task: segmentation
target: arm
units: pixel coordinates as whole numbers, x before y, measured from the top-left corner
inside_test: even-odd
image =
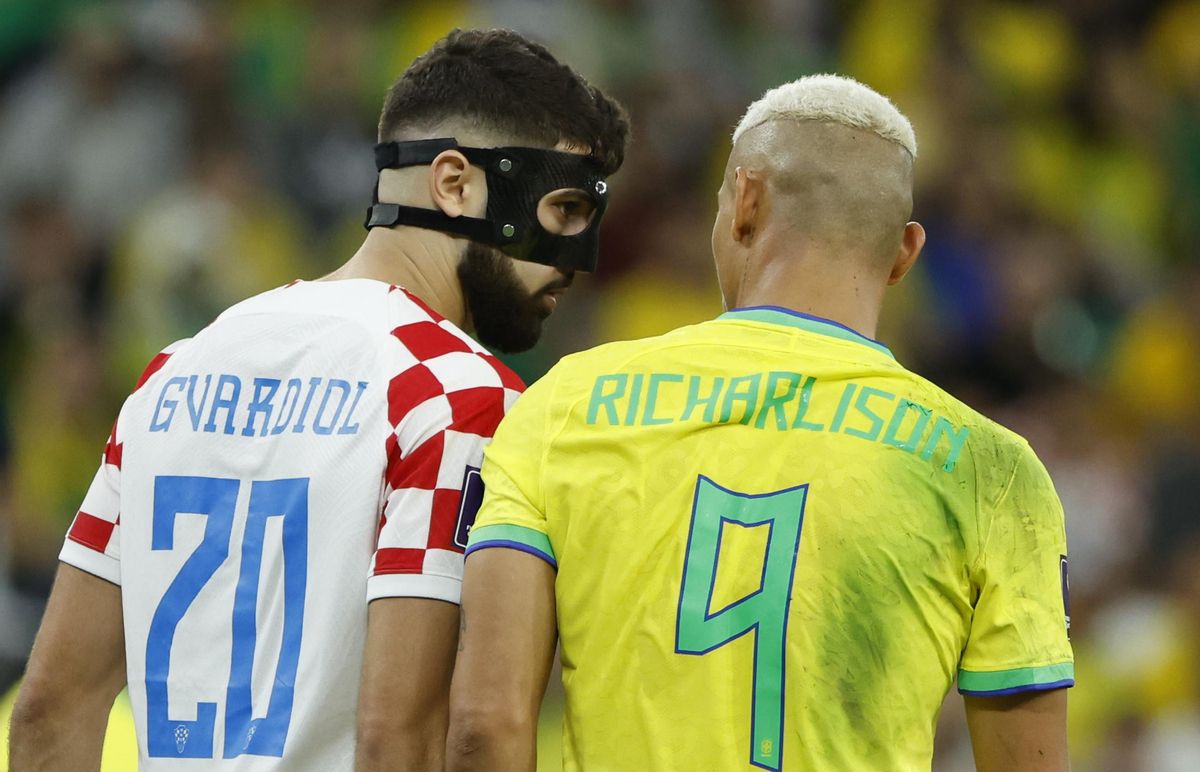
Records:
[[[1066,735],[1067,688],[1074,684],[1073,656],[1068,638],[1066,545],[1062,509],[1048,474],[1029,448],[1021,446],[1014,466],[996,492],[983,501],[987,527],[982,551],[970,574],[978,595],[956,682],[965,699],[966,715],[979,770],[1049,771],[1069,769]]]
[[[64,563],[59,570],[13,712],[10,733],[10,768],[34,772],[38,770],[99,770],[108,717],[114,700],[126,681],[121,594],[119,587]]]
[[[368,608],[368,625],[358,709],[356,772],[372,772],[376,770],[438,770],[442,769],[448,708],[448,699],[459,617],[457,605],[444,601],[421,598],[381,598],[371,602]]]
[[[468,560],[463,587],[463,617],[460,649],[451,692],[451,718],[447,746],[447,771],[485,770],[489,772],[530,771],[536,769],[536,733],[538,712],[552,665],[557,635],[554,592],[555,572],[548,562],[525,552],[503,548],[490,548],[473,553]]]
[[[1067,695],[1065,688],[1048,691],[1037,691],[997,697],[964,697],[967,719],[977,770],[984,772],[1064,772],[1070,769],[1066,729]]]

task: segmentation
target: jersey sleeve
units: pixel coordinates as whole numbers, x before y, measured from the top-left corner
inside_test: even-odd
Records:
[[[115,584],[121,585],[119,543],[121,496],[121,470],[124,445],[122,433],[124,422],[118,417],[107,440],[100,466],[69,529],[59,557],[61,561]],[[135,393],[154,377],[176,351],[189,341],[183,339],[168,346],[150,360],[133,389]]]
[[[524,387],[519,378],[491,356],[459,349],[416,363],[391,380],[389,387],[389,413],[395,429],[389,437],[380,528],[367,587],[368,601],[388,597],[421,597],[459,603],[466,538],[482,497],[481,467],[484,451],[505,413]]]
[[[542,483],[548,428],[546,419],[555,374],[553,370],[524,394],[500,426],[494,441],[487,450],[483,468],[484,498],[475,526],[471,531],[467,551],[468,555],[483,549],[502,547],[523,551],[542,559],[557,569],[557,561],[549,535]]]
[[[121,585],[119,543],[118,534],[121,499],[120,492],[122,445],[118,437],[119,419],[109,436],[99,468],[69,529],[59,557],[61,561],[117,585]]]
[[[1007,483],[994,503],[983,502],[990,512],[990,522],[981,553],[971,573],[977,596],[968,640],[959,665],[958,688],[965,695],[992,696],[1073,686],[1074,682],[1073,656],[1068,637],[1066,546],[1063,510],[1046,470],[1028,446],[1022,443],[1020,456]]]

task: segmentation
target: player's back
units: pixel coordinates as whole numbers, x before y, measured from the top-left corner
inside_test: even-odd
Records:
[[[927,769],[937,709],[961,665],[960,687],[980,694],[1067,681],[1071,667],[1057,582],[1063,543],[1060,511],[1044,473],[1025,443],[901,367],[884,347],[835,324],[773,309],[743,310],[657,338],[607,346],[566,359],[522,399],[496,438],[485,467],[489,498],[471,545],[496,537],[540,550],[557,563],[556,591],[567,702],[565,753],[569,768],[608,769]],[[988,585],[1015,560],[1048,567],[1005,589]],[[506,432],[541,433],[545,446],[519,452]],[[523,497],[544,510],[545,522],[532,522],[507,502]],[[1043,508],[1017,523],[1007,498]],[[526,480],[527,463],[538,464],[536,482],[518,492],[505,482]]]
[[[228,310],[202,332],[158,355],[121,412],[102,469],[64,548],[63,559],[122,585],[127,667],[143,770],[192,768],[198,763],[229,770],[347,770],[353,767],[355,716],[369,598],[402,595],[457,601],[461,556],[454,532],[458,497],[438,482],[440,452],[440,416],[450,409],[456,387],[502,381],[477,345],[401,289],[367,280],[299,283],[254,297]]]

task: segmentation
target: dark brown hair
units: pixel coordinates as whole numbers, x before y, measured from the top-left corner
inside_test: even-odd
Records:
[[[588,148],[607,174],[617,171],[623,160],[630,125],[622,107],[558,60],[545,48],[509,30],[455,30],[434,44],[430,50],[413,61],[388,92],[380,118],[378,134],[381,142],[407,138],[412,130],[457,120],[510,137],[513,143],[551,147],[563,141],[579,148]]]

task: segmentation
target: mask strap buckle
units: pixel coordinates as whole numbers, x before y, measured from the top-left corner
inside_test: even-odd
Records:
[[[447,232],[465,237],[473,241],[500,245],[515,240],[499,233],[491,221],[485,219],[464,216],[450,217],[441,211],[389,203],[375,203],[368,210],[364,225],[366,229],[404,225]]]

